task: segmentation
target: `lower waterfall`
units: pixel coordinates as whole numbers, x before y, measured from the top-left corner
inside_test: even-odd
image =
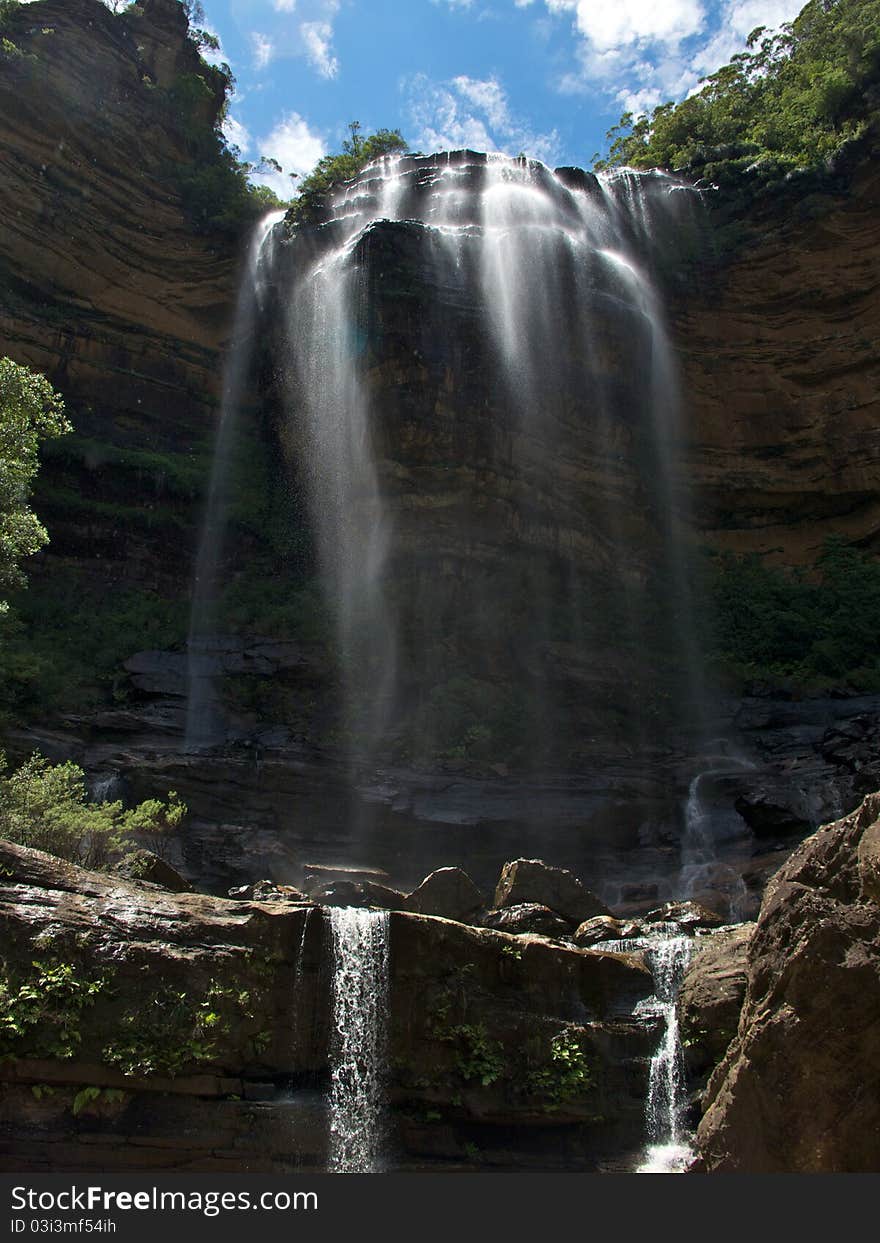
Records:
[[[694,1155],[683,1124],[683,1115],[686,1104],[686,1075],[676,1005],[681,983],[692,953],[692,939],[686,936],[664,935],[658,938],[648,938],[646,945],[646,960],[654,979],[654,996],[647,1004],[662,1020],[660,1042],[651,1062],[646,1109],[646,1117],[649,1143],[644,1162],[637,1168],[639,1173],[666,1173],[683,1172]]]
[[[629,939],[600,942],[593,949],[615,952],[642,953],[653,978],[654,992],[650,998],[638,1003],[635,1014],[660,1020],[659,1043],[651,1060],[645,1110],[647,1146],[635,1173],[683,1173],[695,1154],[684,1121],[684,1113],[687,1105],[686,1076],[676,1005],[683,978],[692,954],[693,942],[691,937],[681,935],[677,924],[657,925],[649,935]]]
[[[384,911],[349,908],[329,908],[333,958],[329,1170],[338,1173],[376,1173],[382,1166],[384,1114],[383,1085],[387,1060],[387,1019],[389,992],[389,913]]]

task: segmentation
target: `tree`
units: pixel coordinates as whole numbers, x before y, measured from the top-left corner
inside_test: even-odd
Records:
[[[293,205],[292,212],[297,219],[306,222],[316,218],[328,194],[336,185],[356,177],[366,166],[384,155],[406,151],[408,145],[399,130],[379,129],[366,138],[362,136],[360,122],[352,121],[349,125],[349,136],[343,143],[343,152],[324,156],[320,159],[311,173],[300,182],[299,195]]]
[[[606,158],[595,163],[597,168],[628,164],[639,168],[698,169],[714,180],[739,169],[757,169],[773,179],[789,170],[816,168],[878,118],[880,94],[880,0],[809,0],[797,17],[773,33],[760,25],[749,34],[746,50],[733,56],[730,62],[702,80],[702,90],[679,103],[661,103],[648,117],[625,114],[607,136],[610,147]]]
[[[153,798],[126,811],[121,802],[89,803],[83,770],[71,761],[55,765],[36,753],[16,770],[6,777],[6,756],[0,750],[0,837],[17,844],[42,850],[88,868],[102,868],[133,847],[132,837],[160,838],[178,830],[187,810],[174,792],[169,793],[167,803]]]
[[[63,402],[45,378],[4,357],[0,361],[0,592],[25,582],[19,564],[22,558],[35,552],[49,540],[45,529],[29,505],[32,484],[38,470],[38,449],[43,440],[61,435],[72,429],[64,414]],[[0,612],[5,612],[9,605],[0,597]]]

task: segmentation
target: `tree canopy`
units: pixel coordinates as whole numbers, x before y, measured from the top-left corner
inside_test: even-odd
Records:
[[[796,19],[773,33],[760,26],[750,34],[746,50],[703,81],[702,89],[680,103],[665,102],[643,117],[627,112],[608,134],[610,148],[606,159],[595,162],[598,168],[628,165],[639,168],[693,169],[717,162],[746,166],[764,162],[780,170],[815,167],[861,133],[880,110],[880,0],[809,0]]]
[[[71,431],[61,399],[45,378],[6,358],[0,358],[0,593],[24,582],[20,561],[43,546],[49,540],[45,529],[29,505],[32,484],[38,469],[38,451],[41,441]],[[0,611],[6,611],[7,603],[0,597]]]
[[[358,175],[368,165],[383,155],[404,152],[408,145],[399,130],[381,129],[364,138],[359,121],[352,121],[349,126],[349,138],[344,142],[342,151],[336,154],[329,154],[320,159],[310,174],[300,182],[299,193],[292,207],[294,218],[305,221],[313,219],[323,204],[328,193],[335,186]]]

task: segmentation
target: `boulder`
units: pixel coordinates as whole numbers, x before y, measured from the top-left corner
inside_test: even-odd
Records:
[[[855,812],[819,830],[803,842],[769,883],[748,949],[747,990],[736,1037],[710,1080],[704,1099],[706,1111],[697,1132],[706,1171],[781,1172],[869,1172],[880,1168],[880,906],[864,892],[862,859],[872,854],[875,826],[880,816],[880,795],[869,795]]]
[[[640,924],[635,921],[626,921],[617,919],[611,916],[601,915],[592,918],[581,923],[575,931],[573,939],[576,945],[586,948],[604,941],[630,939],[639,935]]]
[[[575,926],[596,915],[610,915],[611,911],[568,870],[551,866],[541,860],[518,859],[504,864],[494,897],[494,907],[499,908],[531,903],[547,906]]]
[[[268,901],[309,902],[309,898],[304,894],[292,886],[279,884],[267,879],[245,885],[231,888],[228,892],[229,898],[247,901]]]
[[[178,873],[166,860],[146,849],[139,849],[128,854],[113,869],[120,875],[132,880],[154,884],[172,892],[192,892],[193,886]]]
[[[389,880],[388,873],[378,868],[368,868],[348,867],[340,865],[304,864],[302,870],[302,885],[305,891],[309,893],[325,888],[341,881],[364,882],[383,884]]]
[[[722,916],[695,901],[670,902],[649,912],[643,917],[645,923],[675,923],[684,931],[690,931],[700,928],[706,929],[722,927],[725,922]]]
[[[469,923],[486,905],[486,898],[466,873],[458,867],[446,867],[432,871],[406,899],[406,909],[414,913],[439,916]]]
[[[548,907],[537,903],[523,903],[513,906],[490,910],[483,918],[484,926],[514,934],[535,934],[558,938],[568,938],[573,930],[573,923],[564,919]]]
[[[692,957],[684,976],[677,1003],[682,1043],[689,1073],[693,1076],[703,1076],[720,1062],[736,1032],[746,988],[747,950],[754,922],[719,929],[695,938]]]
[[[371,881],[360,881],[340,880],[315,891],[310,897],[311,901],[318,905],[340,907],[376,907],[400,912],[405,909],[405,897],[401,892]]]

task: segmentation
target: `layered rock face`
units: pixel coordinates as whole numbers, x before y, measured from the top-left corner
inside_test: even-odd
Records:
[[[880,263],[876,224],[880,200],[875,138],[840,197],[814,196],[765,210],[747,233],[747,243],[727,253],[703,292],[691,286],[687,300],[677,300],[674,329],[682,367],[691,441],[688,464],[697,523],[704,541],[737,552],[775,553],[784,564],[812,559],[830,531],[875,550],[880,528],[880,444],[878,434]]]
[[[787,1172],[875,1172],[880,1164],[880,1029],[877,1002],[880,967],[880,913],[876,886],[880,797],[872,794],[850,815],[806,839],[770,882],[748,950],[746,995],[735,1038],[709,1083],[697,1139],[707,1171]],[[726,973],[719,1001],[735,980],[736,967]]]
[[[5,57],[0,82],[0,209],[4,222],[0,243],[0,272],[5,292],[0,319],[0,351],[46,374],[65,398],[77,432],[77,448],[61,448],[62,460],[46,469],[40,510],[49,524],[54,552],[69,557],[110,584],[126,578],[153,588],[181,588],[188,580],[199,496],[176,491],[169,468],[176,457],[181,470],[206,469],[219,387],[219,356],[231,313],[235,260],[228,243],[194,235],[170,170],[189,161],[180,132],[170,120],[163,94],[177,81],[202,69],[195,48],[185,40],[186,22],[180,5],[144,0],[122,20],[97,0],[40,0],[14,13],[9,32],[21,54]],[[178,549],[169,557],[169,523]],[[142,455],[171,455],[163,464]]]
[[[4,936],[0,1149],[5,1170],[207,1170],[283,1172],[326,1166],[334,959],[325,914],[294,893],[270,889],[268,899],[227,900],[161,890],[158,886],[81,870],[46,854],[1,844],[0,922]],[[390,915],[390,989],[386,1014],[388,1057],[382,1080],[389,1108],[385,1158],[393,1168],[431,1168],[441,1161],[533,1168],[593,1169],[639,1149],[649,1060],[657,1035],[651,1022],[634,1014],[636,1003],[651,992],[651,975],[631,956],[601,953],[421,915]]]

